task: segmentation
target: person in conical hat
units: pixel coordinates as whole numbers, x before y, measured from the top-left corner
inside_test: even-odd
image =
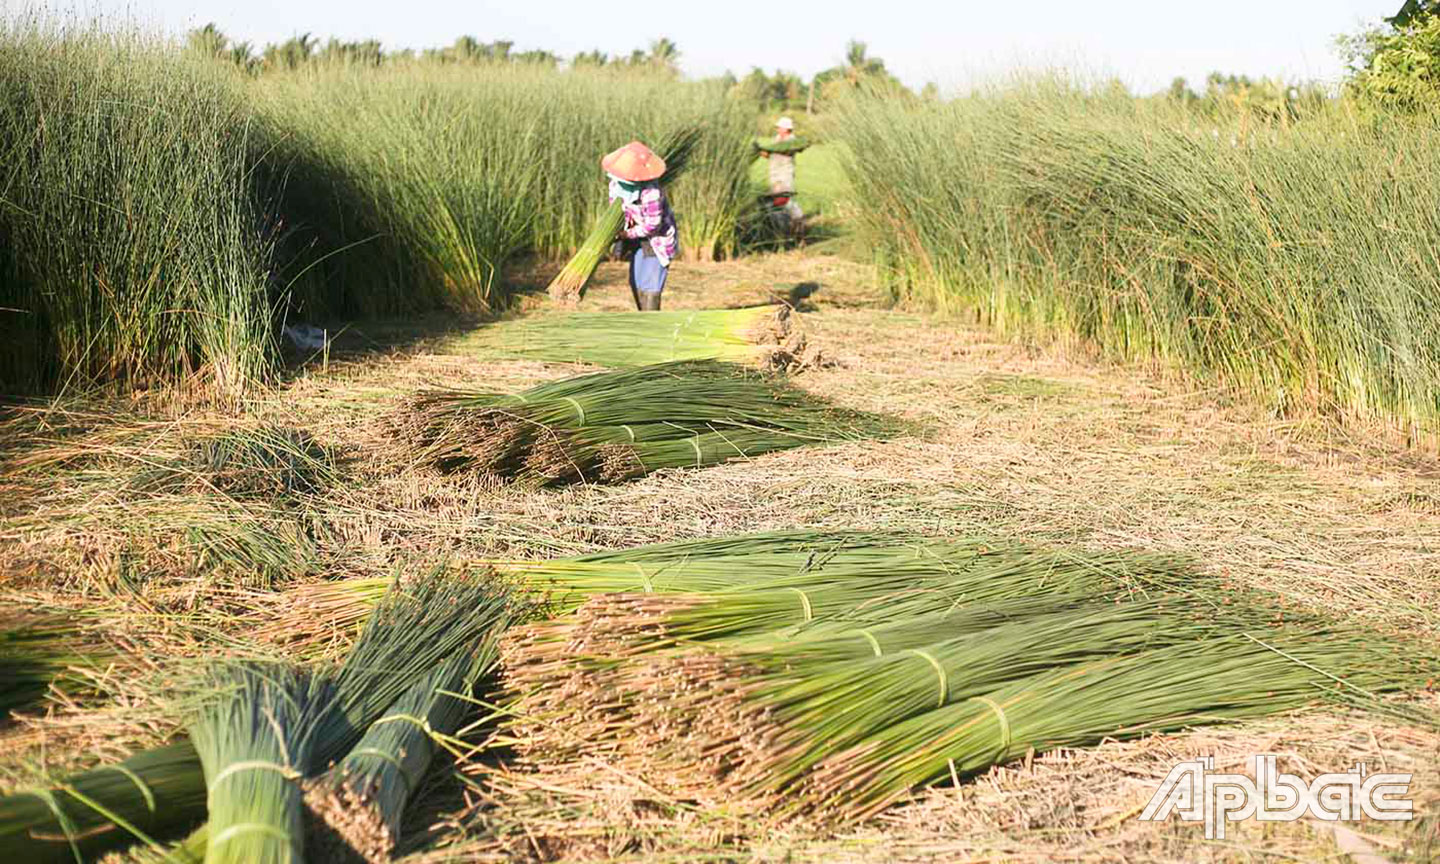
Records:
[[[630,284],[637,308],[643,311],[659,311],[670,263],[679,252],[675,216],[658,181],[667,170],[664,160],[639,141],[633,141],[603,157],[601,164],[610,181],[610,199],[622,201],[624,220],[621,236],[622,248],[629,258]]]

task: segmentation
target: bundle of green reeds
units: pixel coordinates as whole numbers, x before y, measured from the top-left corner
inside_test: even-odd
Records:
[[[564,302],[575,303],[582,297],[586,285],[623,226],[623,210],[619,199],[610,203],[580,247],[547,287],[551,297]],[[665,161],[666,173],[660,180],[668,185],[684,172],[688,160],[703,131],[703,127],[691,126],[677,129],[664,138],[656,151]]]
[[[788,154],[797,153],[809,147],[809,142],[802,137],[794,136],[787,139],[771,138],[755,140],[754,145],[756,150],[767,153]]]
[[[13,710],[29,707],[41,699],[56,679],[72,668],[101,668],[121,658],[120,654],[89,628],[68,617],[47,615],[4,622],[0,631],[0,722]]]
[[[314,719],[309,760],[290,760],[305,774],[317,774],[348,753],[369,727],[419,682],[458,656],[478,649],[507,626],[512,616],[525,614],[511,590],[501,580],[458,577],[447,568],[394,581],[383,599],[373,605],[354,647],[333,675],[333,690],[326,698],[329,707]],[[196,742],[185,740],[134,756],[116,765],[100,766],[51,789],[21,792],[0,799],[0,849],[26,861],[68,860],[72,849],[100,850],[145,837],[161,839],[206,818],[206,779]],[[205,835],[185,845],[192,849],[205,847]],[[280,697],[261,693],[260,702]]]
[[[877,650],[900,650],[1037,615],[1099,602],[1118,602],[1188,586],[1200,589],[1207,581],[1172,556],[1090,553],[965,537],[948,540],[869,533],[816,535],[807,549],[801,533],[720,539],[635,550],[629,562],[621,552],[593,556],[602,560],[512,563],[522,581],[547,594],[556,610],[576,609],[572,615],[511,630],[503,644],[507,685],[517,702],[515,731],[536,758],[572,758],[577,748],[621,747],[649,736],[641,727],[655,716],[645,704],[681,704],[677,692],[693,690],[685,649],[703,645],[729,647],[785,645],[813,663],[816,652],[830,651],[854,662]],[[692,692],[723,692],[711,675]],[[674,715],[655,725],[672,734],[679,726]]]
[[[302,794],[298,781],[311,762],[321,715],[333,708],[329,683],[282,664],[236,663],[219,665],[209,673],[206,692],[187,731],[203,766],[207,786],[208,842],[204,861],[208,864],[301,861],[303,854]]]
[[[750,640],[709,650],[634,654],[603,684],[612,694],[607,703],[631,706],[623,717],[612,712],[613,732],[629,751],[670,778],[686,778],[744,798],[777,801],[825,756],[924,711],[985,693],[1006,683],[1067,665],[1227,634],[1244,625],[1264,632],[1269,626],[1263,610],[1245,608],[1220,615],[1207,600],[1183,595],[1163,595],[1116,603],[1078,594],[1032,597],[894,620],[866,628],[833,628],[827,633],[803,633],[791,639]],[[656,698],[657,681],[663,689],[667,698]]]
[[[1433,656],[1420,666],[1414,653],[1387,646],[1369,634],[1306,627],[1257,638],[1242,633],[1061,667],[921,714],[876,732],[851,748],[827,755],[790,805],[848,820],[872,814],[910,794],[916,788],[972,774],[1035,750],[1039,751],[1272,714],[1299,708],[1333,694],[1358,690],[1376,693],[1418,688],[1435,669]]]
[[[774,614],[786,622],[804,623],[804,606],[798,593],[811,585],[859,577],[878,579],[871,588],[881,592],[879,602],[853,610],[849,618],[864,618],[902,607],[918,615],[934,608],[1001,608],[994,598],[1034,597],[1026,582],[1010,582],[1014,570],[1031,571],[1050,597],[1083,590],[1127,594],[1163,589],[1200,578],[1168,556],[1080,554],[1064,548],[1021,547],[984,536],[962,536],[939,539],[899,532],[790,530],[665,543],[551,560],[489,560],[470,563],[527,591],[556,612],[572,611],[594,595],[616,593],[700,595],[734,589],[736,602],[746,595],[740,589],[759,591],[782,586]],[[260,609],[255,625],[257,635],[290,651],[308,651],[351,640],[389,588],[391,579],[376,577],[298,586]],[[823,622],[810,622],[809,631],[823,629]],[[945,587],[932,587],[936,579],[948,580]]]
[[[0,799],[0,855],[11,861],[44,864],[85,860],[107,849],[132,842],[137,837],[164,838],[188,829],[204,818],[207,796],[205,777],[198,754],[188,741],[143,751],[118,764],[101,766],[68,778],[64,783],[47,789],[19,790]]]
[[[364,736],[337,767],[310,784],[306,797],[310,813],[324,822],[324,830],[310,830],[311,860],[339,860],[351,854],[374,864],[389,861],[399,835],[406,804],[418,790],[436,752],[458,729],[473,705],[467,698],[481,679],[490,676],[498,661],[498,631],[475,650],[461,652],[415,684],[371,725]]]
[[[517,697],[514,736],[528,759],[539,761],[598,754],[672,794],[704,801],[717,794],[783,812],[845,818],[874,812],[914,788],[952,775],[969,773],[1036,749],[1295,708],[1322,695],[1324,686],[1359,687],[1366,693],[1422,686],[1436,661],[1390,648],[1371,634],[1340,631],[1315,617],[1281,622],[1268,604],[1215,604],[1203,595],[1159,595],[1116,603],[1079,592],[936,612],[914,617],[902,610],[869,627],[838,626],[746,634],[727,611],[715,624],[696,628],[697,605],[679,609],[674,627],[612,609],[627,598],[597,597],[570,619],[524,628],[506,645],[507,681]],[[917,728],[942,741],[949,729],[967,723],[980,729],[955,747],[928,748]],[[1213,667],[1216,680],[1200,682]]]
[[[898,424],[880,417],[842,409],[781,381],[734,364],[711,361],[683,361],[580,376],[542,384],[514,395],[439,390],[418,395],[401,414],[398,433],[418,448],[415,462],[448,471],[474,471],[543,485],[622,480],[667,467],[701,467],[799,446],[850,439],[883,437],[896,431]]]
[[[616,368],[682,360],[713,359],[775,367],[782,355],[793,356],[803,349],[789,306],[771,305],[732,309],[552,315],[529,318],[496,328],[495,346],[510,354],[546,361],[587,363]]]

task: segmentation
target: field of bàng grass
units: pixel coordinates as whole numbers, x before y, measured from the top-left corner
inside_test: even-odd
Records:
[[[724,88],[617,70],[559,72],[523,67],[458,68],[428,64],[323,67],[254,79],[141,34],[93,25],[57,26],[20,17],[1,24],[5,158],[0,163],[0,269],[0,387],[12,394],[108,385],[135,388],[174,385],[236,397],[277,370],[279,325],[442,311],[473,318],[493,314],[509,302],[503,272],[521,258],[566,256],[581,242],[607,201],[598,156],[632,138],[657,139],[682,128],[698,135],[688,174],[672,191],[687,255],[710,259],[734,253],[752,199],[746,186],[751,118],[725,97]]]
[[[203,658],[245,656],[324,664],[347,653],[352,638],[333,590],[476,560],[535,562],[644,544],[793,529],[915,532],[938,541],[985,535],[990,543],[1064,547],[1087,560],[1140,554],[1185,561],[1190,580],[1219,580],[1231,592],[1276,591],[1297,622],[1314,611],[1383,635],[1398,628],[1432,640],[1440,613],[1440,518],[1433,462],[1319,422],[1282,422],[1213,392],[1182,389],[1133,367],[1112,368],[996,342],[985,333],[889,309],[870,292],[863,268],[820,252],[677,265],[668,304],[678,310],[753,305],[811,284],[799,317],[808,337],[839,365],[815,364],[794,379],[807,391],[852,410],[893,414],[916,426],[895,439],[806,447],[704,469],[667,469],[633,481],[543,488],[433,470],[395,439],[389,417],[408,394],[433,386],[513,392],[589,368],[512,356],[495,335],[551,311],[538,298],[522,300],[521,318],[470,331],[356,324],[332,352],[232,413],[177,409],[158,400],[79,403],[9,417],[2,543],[7,609],[61,611],[82,633],[49,693],[0,732],[4,789],[21,790],[173,740],[186,717],[174,700]],[[1363,704],[1319,703],[1300,711],[1081,747],[1043,747],[855,821],[836,823],[751,809],[682,785],[654,760],[565,738],[573,719],[555,728],[499,721],[481,706],[436,751],[440,756],[397,831],[404,860],[1098,860],[1241,861],[1260,854],[1329,861],[1354,848],[1423,861],[1437,846],[1434,693],[1413,692],[1405,699]],[[1222,841],[1206,841],[1199,825],[1137,823],[1134,817],[1174,761],[1204,754],[1237,771],[1254,752],[1281,753],[1281,767],[1307,776],[1364,762],[1413,773],[1417,820],[1336,831],[1327,823],[1237,823]],[[604,264],[580,314],[622,311],[630,301],[618,268]],[[935,678],[919,680],[928,700]]]
[[[0,408],[0,852],[17,861],[956,860],[1430,860],[1440,853],[1440,590],[1440,463],[1422,445],[1435,428],[1434,257],[1413,240],[1433,216],[1427,173],[1377,156],[1414,141],[1423,167],[1433,129],[1328,104],[1307,115],[1203,117],[1176,106],[1046,87],[948,102],[860,100],[824,117],[825,141],[800,158],[800,184],[845,241],[737,257],[756,196],[750,116],[722,87],[618,68],[588,71],[396,62],[244,77],[135,34],[19,22],[0,31],[0,269],[4,390],[57,395]],[[602,214],[597,153],[629,137],[688,142],[688,164],[672,191],[690,259],[675,263],[662,313],[633,314],[621,264],[603,264],[579,309],[562,309],[541,291]],[[1206,755],[1227,772],[1266,752],[1306,779],[1356,765],[1411,775],[1412,820],[1243,822],[1211,840],[1199,825],[1136,819],[1172,764]],[[281,323],[338,324],[314,356],[281,355]]]

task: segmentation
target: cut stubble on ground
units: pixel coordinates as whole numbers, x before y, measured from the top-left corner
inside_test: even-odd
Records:
[[[1440,461],[1395,448],[1363,430],[1265,416],[1216,392],[1195,392],[1151,370],[1097,366],[1082,351],[1003,344],[962,324],[886,308],[873,299],[865,269],[830,255],[799,252],[716,264],[675,263],[665,307],[708,308],[765,303],[808,282],[821,286],[801,306],[809,337],[841,365],[805,371],[795,382],[846,407],[918,420],[926,431],[896,440],[794,450],[699,471],[665,470],[631,483],[536,491],[398,467],[380,418],[402,395],[430,385],[512,391],[589,368],[501,358],[483,351],[483,337],[453,333],[300,371],[284,389],[246,409],[258,417],[279,418],[354,459],[343,484],[302,502],[325,561],[342,549],[357,568],[379,570],[401,556],[549,557],[645,543],[785,528],[906,529],[932,534],[987,532],[1103,548],[1186,553],[1231,581],[1278,593],[1286,601],[1420,634],[1440,632]],[[414,860],[620,857],[770,860],[1250,860],[1255,856],[1313,860],[1337,855],[1333,833],[1315,823],[1237,827],[1224,843],[1204,841],[1199,826],[1138,824],[1133,818],[1173,762],[1213,753],[1230,770],[1258,751],[1286,754],[1282,768],[1311,776],[1365,762],[1415,774],[1412,792],[1422,818],[1410,823],[1354,826],[1382,854],[1435,854],[1438,736],[1401,722],[1339,710],[1037,756],[925,796],[839,836],[812,833],[801,824],[763,827],[739,813],[696,812],[615,765],[555,765],[540,773],[473,766],[488,800],[471,800],[481,819]],[[0,481],[31,496],[0,524],[0,588],[7,593],[24,578],[31,603],[44,573],[65,572],[67,582],[112,603],[116,548],[73,549],[75,531],[39,528],[46,518],[79,520],[90,499],[80,481],[51,475],[42,495],[22,478]],[[45,729],[70,729],[93,708],[77,707],[0,733],[7,764],[36,763],[47,745]],[[620,311],[632,305],[621,264],[602,264],[581,310]],[[196,609],[219,588],[196,584],[141,584],[133,589],[163,606],[177,591]],[[523,300],[526,314],[552,314],[539,296]],[[20,769],[6,771],[6,786],[32,779]],[[133,736],[136,743],[154,738],[154,725]]]

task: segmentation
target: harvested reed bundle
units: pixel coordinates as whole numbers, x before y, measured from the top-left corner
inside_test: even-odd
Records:
[[[570,559],[579,562],[623,561],[629,562],[684,561],[741,555],[752,556],[762,553],[803,553],[810,561],[828,559],[838,554],[870,554],[882,547],[892,552],[899,549],[919,550],[959,543],[975,543],[983,546],[987,541],[967,538],[957,541],[923,537],[919,535],[889,531],[874,532],[846,530],[783,529],[782,530],[677,541],[598,552]]]
[[[98,668],[121,659],[122,655],[86,627],[67,617],[45,616],[11,621],[0,631],[0,722],[13,710],[29,707],[42,698],[53,682],[67,670],[76,667]]]
[[[808,141],[802,137],[795,136],[785,139],[774,138],[764,139],[757,139],[754,144],[756,150],[767,153],[790,154],[797,153],[809,147]]]
[[[658,658],[661,671],[647,671],[645,680],[684,683],[667,699],[634,699],[641,708],[625,738],[659,759],[670,774],[709,774],[739,794],[766,797],[781,794],[825,756],[907,718],[945,704],[982,694],[1007,682],[1072,664],[1233,633],[1252,627],[1263,632],[1268,610],[1247,607],[1218,614],[1210,604],[1178,595],[1119,604],[1082,602],[1044,614],[1017,614],[983,631],[968,626],[985,616],[939,615],[853,632],[847,640],[831,638],[709,652],[700,657]]]
[[[826,758],[788,806],[841,819],[864,818],[909,794],[915,788],[974,773],[1035,750],[1088,745],[1109,738],[1123,738],[1298,709],[1330,693],[1356,687],[1373,692],[1391,692],[1421,686],[1434,668],[1434,658],[1425,658],[1428,668],[1417,667],[1414,655],[1377,644],[1372,635],[1304,628],[1260,640],[1244,635],[1212,639],[1061,668],[920,715],[877,732],[855,746]]]
[[[885,620],[892,612],[912,616],[953,608],[969,608],[1009,596],[1034,597],[1031,585],[1048,596],[1075,590],[1125,594],[1203,584],[1203,578],[1174,557],[1106,554],[1082,555],[1070,550],[1031,546],[1020,547],[981,535],[938,539],[896,532],[780,531],[650,545],[553,560],[494,560],[471,562],[524,589],[555,612],[572,611],[594,595],[609,593],[703,594],[748,586],[758,589],[777,586],[804,591],[808,583],[874,577],[891,586],[871,603],[849,612],[854,620]],[[261,637],[294,651],[315,651],[326,645],[348,642],[390,587],[389,578],[367,578],[303,585],[285,593],[278,604],[264,607],[255,627]],[[805,623],[800,595],[788,590],[779,599],[784,621]],[[959,581],[947,588],[932,588],[930,581],[953,576]],[[823,624],[813,623],[809,630],[823,632]]]
[[[464,699],[480,679],[491,674],[497,662],[498,630],[475,651],[464,652],[444,663],[409,690],[374,723],[353,750],[329,774],[311,783],[306,796],[311,814],[324,821],[327,831],[310,830],[311,860],[336,861],[353,854],[369,862],[388,862],[399,834],[404,808],[423,778],[434,755],[438,740],[454,734],[472,705]]]
[[[548,295],[557,300],[574,303],[582,297],[586,285],[623,226],[623,210],[620,200],[612,200],[608,205],[580,247],[548,286]],[[677,129],[664,138],[657,151],[665,163],[667,170],[661,181],[668,185],[684,172],[689,158],[704,130],[697,125]]]
[[[956,545],[952,550],[933,543],[920,554],[914,549],[856,551],[852,558],[842,552],[797,568],[793,557],[786,569],[751,570],[745,557],[700,559],[676,571],[710,575],[707,593],[609,593],[592,596],[572,616],[512,630],[502,647],[508,685],[522,717],[513,728],[534,755],[551,756],[591,747],[622,747],[624,740],[637,741],[636,724],[652,721],[662,740],[688,721],[673,714],[656,722],[642,702],[673,702],[680,691],[704,692],[717,677],[713,668],[687,672],[688,656],[676,660],[680,667],[667,666],[674,655],[699,644],[774,647],[781,642],[800,659],[826,651],[860,660],[879,643],[894,648],[938,641],[937,632],[959,633],[1014,616],[1024,618],[1026,603],[1038,614],[1106,599],[1144,596],[1175,582],[1192,581],[1174,560],[1158,556],[1089,555],[1039,548]],[[562,607],[574,600],[557,586],[585,581],[584,567],[605,566],[603,586],[611,590],[624,575],[621,562],[571,562],[551,574]],[[663,591],[676,583],[659,581],[642,565],[627,577]],[[854,629],[874,624],[866,635]]]
[[[303,850],[302,794],[297,782],[311,758],[319,715],[332,707],[327,683],[286,666],[277,664],[237,663],[213,667],[205,684],[212,690],[204,695],[188,730],[205,772],[209,836],[205,857],[207,864],[300,861]]]
[[[316,774],[347,753],[366,729],[414,684],[459,653],[482,643],[526,609],[504,583],[494,578],[459,577],[442,567],[409,579],[395,580],[378,604],[371,600],[357,643],[336,674],[331,709],[318,718],[308,772]],[[70,857],[70,837],[88,849],[99,850],[125,844],[138,834],[159,838],[205,819],[205,778],[194,745],[187,740],[139,754],[116,765],[93,769],[49,790],[20,793],[0,799],[0,851],[14,851],[20,860],[62,860]],[[61,820],[50,808],[49,801],[61,801]],[[84,798],[71,794],[78,788]]]
[[[710,361],[683,361],[582,376],[543,384],[513,396],[468,392],[442,391],[423,394],[411,401],[397,427],[419,448],[416,462],[446,471],[468,470],[553,483],[631,476],[660,468],[714,464],[734,457],[835,440],[884,437],[899,430],[894,421],[836,407],[783,382],[733,364]]]
[[[795,321],[788,306],[772,305],[738,309],[694,310],[555,315],[530,318],[496,328],[496,346],[513,355],[545,361],[586,363],[617,368],[681,360],[708,359],[769,364],[768,357],[791,340]]]
[[[94,855],[139,835],[160,838],[185,830],[204,818],[206,802],[206,782],[198,754],[188,740],[139,753],[116,765],[102,766],[71,777],[61,786],[13,793],[0,799],[0,855],[13,862],[67,862]]]

